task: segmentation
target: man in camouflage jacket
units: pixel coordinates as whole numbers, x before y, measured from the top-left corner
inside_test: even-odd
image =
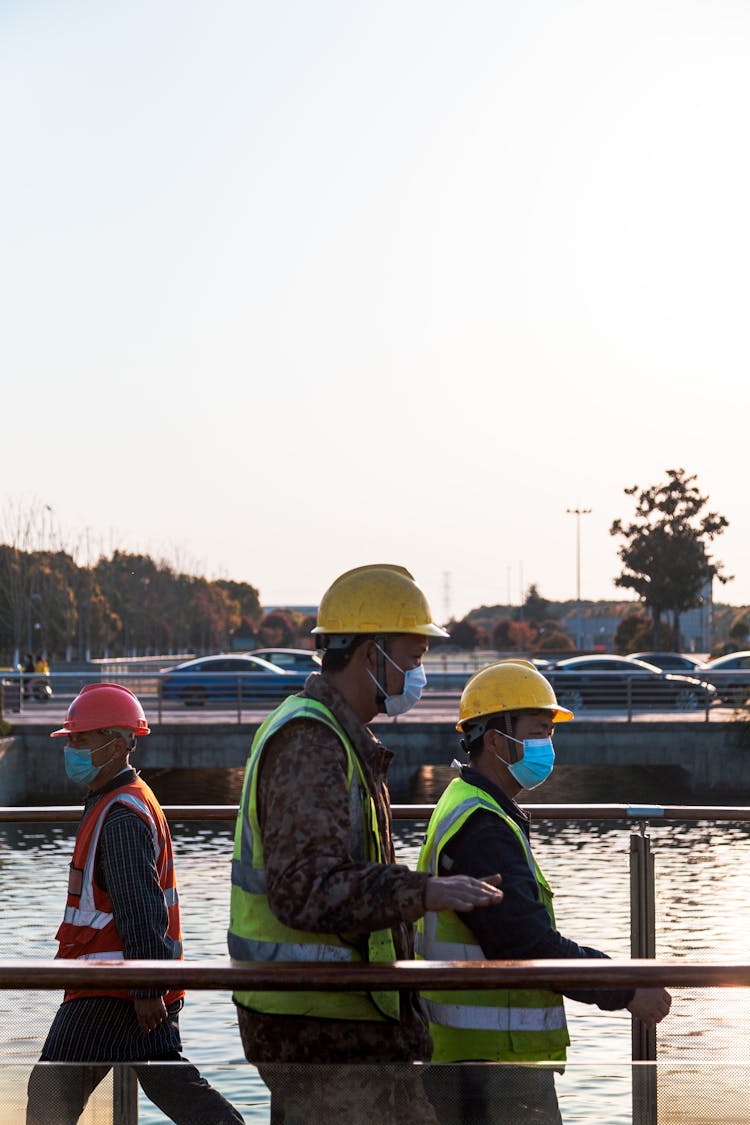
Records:
[[[421,663],[428,637],[443,634],[431,621],[428,604],[410,575],[399,567],[362,567],[338,579],[322,599],[316,632],[324,652],[322,673],[309,676],[301,697],[322,705],[349,741],[374,804],[382,863],[353,853],[350,793],[347,783],[347,752],[334,728],[311,717],[294,718],[269,737],[256,764],[257,816],[262,840],[266,894],[271,913],[285,925],[300,931],[342,935],[362,952],[371,933],[390,928],[396,960],[413,957],[412,924],[429,909],[467,910],[497,902],[502,893],[493,884],[466,877],[432,878],[395,863],[386,775],[392,755],[365,726],[380,712],[402,714],[420,693],[413,684],[423,678]],[[316,1121],[432,1121],[431,1108],[422,1102],[409,1068],[383,1066],[430,1059],[431,1040],[416,994],[401,993],[399,1021],[374,1018],[342,1019],[298,1014],[270,1014],[238,1003],[238,1022],[247,1059],[257,1064],[330,1064],[318,1078],[319,1067],[260,1068],[273,1093],[276,1110],[282,1101],[284,1125]],[[248,814],[247,780],[238,824],[235,865],[239,863],[242,823]],[[357,1063],[340,1082],[330,1066]],[[233,916],[238,882],[243,873],[234,871]],[[230,952],[238,959],[231,929]]]

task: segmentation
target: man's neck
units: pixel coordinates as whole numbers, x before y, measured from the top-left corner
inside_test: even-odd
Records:
[[[351,667],[347,666],[342,672],[334,673],[322,673],[328,682],[342,697],[352,709],[361,723],[365,726],[379,713],[374,705],[371,691],[361,683],[360,677],[351,675]]]

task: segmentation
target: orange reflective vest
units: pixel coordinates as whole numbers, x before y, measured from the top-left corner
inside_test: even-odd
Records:
[[[114,923],[111,901],[106,891],[96,883],[95,862],[100,835],[106,815],[115,804],[121,804],[134,811],[148,825],[152,835],[155,865],[168,910],[167,936],[171,939],[174,959],[183,958],[178,895],[175,880],[171,839],[167,823],[162,810],[152,791],[139,777],[111,791],[86,814],[79,827],[70,868],[67,900],[64,919],[56,934],[59,945],[57,958],[123,960],[122,942]],[[110,988],[90,990],[72,990],[65,993],[64,1001],[86,996],[112,996],[129,998],[129,991]],[[184,996],[183,990],[168,991],[163,998],[166,1005]]]

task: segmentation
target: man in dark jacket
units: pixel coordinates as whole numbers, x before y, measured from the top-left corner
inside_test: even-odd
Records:
[[[469,761],[442,796],[432,816],[418,866],[426,873],[452,877],[460,873],[477,878],[502,869],[504,898],[485,911],[459,916],[450,910],[428,915],[419,922],[418,953],[428,959],[528,960],[606,957],[602,952],[564,937],[556,928],[550,888],[534,858],[529,839],[529,817],[514,801],[521,789],[533,789],[550,775],[555,757],[551,739],[554,723],[572,719],[572,713],[558,705],[549,682],[529,663],[520,661],[498,663],[484,668],[468,681],[461,696],[459,726]],[[425,994],[434,1046],[434,1061],[465,1065],[433,1069],[430,1080],[443,1121],[504,1122],[536,1121],[560,1125],[552,1068],[527,1064],[563,1063],[568,1042],[562,993],[545,990],[504,990]],[[608,1010],[626,1008],[651,1027],[667,1015],[671,1000],[662,988],[630,990],[563,990],[570,998]],[[526,1064],[516,1067],[465,1066],[471,1060]]]

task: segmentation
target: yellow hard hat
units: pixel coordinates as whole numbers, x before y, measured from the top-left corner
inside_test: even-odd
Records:
[[[316,627],[311,631],[315,635],[338,634],[415,634],[427,637],[448,637],[449,633],[432,622],[432,615],[425,595],[405,568],[389,564],[373,564],[351,569],[336,579],[324,594],[319,609]]]
[[[554,722],[568,721],[574,717],[571,711],[558,705],[553,688],[541,673],[529,662],[521,660],[493,663],[471,676],[464,687],[459,704],[459,721],[455,729],[464,732],[464,725],[488,715],[505,712],[532,709],[550,711]]]

